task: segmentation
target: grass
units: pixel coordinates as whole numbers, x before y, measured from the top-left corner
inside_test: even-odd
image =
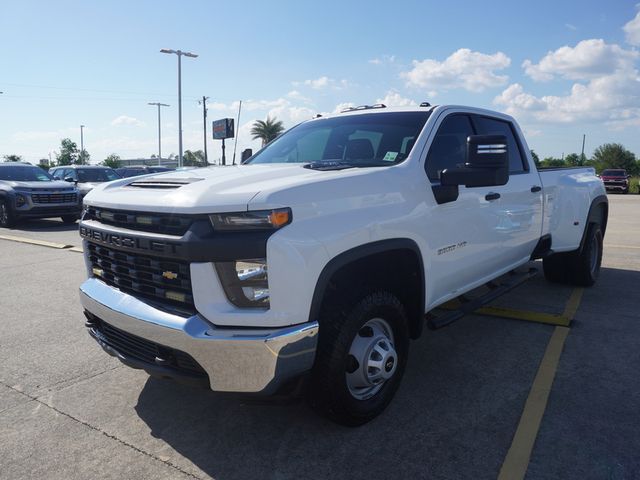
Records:
[[[632,193],[640,193],[640,177],[636,176],[630,179],[630,183],[629,192]]]

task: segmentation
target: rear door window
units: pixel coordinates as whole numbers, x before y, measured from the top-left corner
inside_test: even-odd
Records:
[[[493,118],[474,115],[473,120],[479,135],[486,135],[503,134],[507,139],[507,144],[509,159],[510,173],[521,173],[527,170],[526,164],[523,160],[519,143],[516,138],[511,123]]]

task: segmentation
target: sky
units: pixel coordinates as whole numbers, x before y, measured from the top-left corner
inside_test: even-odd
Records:
[[[157,108],[148,102],[161,102],[171,105],[162,109],[162,157],[178,153],[177,56],[159,53],[162,48],[194,52],[198,58],[182,58],[183,149],[203,149],[203,111],[197,100],[208,96],[208,159],[215,163],[221,156],[221,141],[211,139],[211,121],[228,117],[237,119],[239,100],[242,104],[237,141],[237,159],[244,148],[259,149],[259,142],[251,139],[250,130],[255,119],[278,118],[288,128],[315,115],[341,111],[344,106],[383,103],[389,107],[423,103],[480,106],[512,114],[522,126],[529,144],[542,158],[580,151],[584,133],[586,155],[605,142],[621,143],[640,157],[640,5],[634,1],[427,1],[309,1],[301,0],[241,1],[58,1],[0,0],[0,127],[0,155],[16,154],[33,163],[58,153],[61,139],[67,137],[80,144],[80,125],[84,125],[84,146],[96,164],[113,152],[123,158],[148,158],[158,151]],[[226,140],[228,161],[234,153],[234,140]]]

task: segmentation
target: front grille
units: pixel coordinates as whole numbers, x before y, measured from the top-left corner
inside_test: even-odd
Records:
[[[186,232],[197,217],[193,216],[166,214],[126,211],[106,209],[92,206],[87,208],[84,218],[86,220],[96,220],[102,223],[127,228],[133,230],[167,234],[174,235],[182,235]]]
[[[78,200],[77,193],[49,193],[45,194],[43,193],[39,194],[35,193],[30,195],[32,199],[35,204],[41,204],[64,203],[77,203]]]
[[[160,303],[160,307],[167,305],[175,307],[184,313],[191,314],[195,312],[191,283],[189,263],[181,261],[171,260],[149,256],[126,253],[122,251],[88,242],[88,254],[92,269],[94,275],[110,285],[128,293]]]
[[[193,375],[206,377],[207,375],[204,369],[188,354],[179,350],[164,346],[131,334],[112,326],[105,322],[94,317],[92,321],[93,325],[91,328],[98,333],[96,336],[101,341],[109,345],[123,355],[130,358],[154,365],[158,364],[156,358],[162,359],[161,365],[168,367]]]

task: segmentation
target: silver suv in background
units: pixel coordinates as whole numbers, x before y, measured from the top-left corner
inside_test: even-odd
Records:
[[[18,220],[25,218],[38,218],[61,217],[65,223],[73,223],[79,218],[80,210],[79,192],[75,186],[65,182],[57,181],[45,171],[38,167],[28,164],[9,162],[0,164],[0,227],[9,228],[13,227]]]
[[[70,165],[51,168],[48,172],[57,180],[62,180],[75,183],[79,191],[81,199],[98,184],[115,180],[122,178],[116,171],[109,167],[102,166]]]

